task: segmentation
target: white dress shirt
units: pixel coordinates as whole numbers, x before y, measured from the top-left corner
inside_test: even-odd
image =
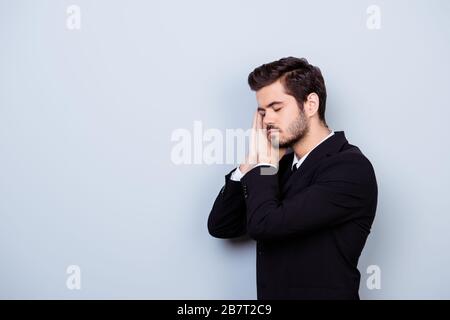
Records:
[[[332,132],[326,137],[322,140],[304,156],[300,159],[298,159],[294,151],[294,156],[292,165],[291,166],[291,170],[295,164],[298,170],[301,164],[305,161],[306,158],[310,153],[313,150],[319,145],[329,138],[330,137],[334,135],[334,131],[330,131]],[[244,175],[240,170],[238,166],[237,168],[232,174],[230,178],[231,180],[236,181],[240,181]],[[267,163],[259,163],[254,167],[265,165],[275,166],[275,165]]]

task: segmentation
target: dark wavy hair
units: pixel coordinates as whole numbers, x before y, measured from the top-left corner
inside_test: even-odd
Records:
[[[325,116],[326,100],[327,94],[324,79],[319,68],[308,63],[308,61],[304,58],[288,57],[262,65],[254,69],[248,76],[248,83],[251,89],[255,91],[273,83],[279,79],[283,85],[287,94],[292,95],[303,112],[303,104],[310,93],[316,93],[319,98],[319,106],[318,110],[319,118],[326,126]]]

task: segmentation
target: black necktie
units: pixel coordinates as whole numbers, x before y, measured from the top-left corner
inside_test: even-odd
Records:
[[[293,173],[298,170],[297,165],[298,164],[294,164],[292,168],[292,173]]]

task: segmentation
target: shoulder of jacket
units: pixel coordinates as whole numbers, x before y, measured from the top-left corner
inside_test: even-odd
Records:
[[[357,146],[352,145],[348,145],[348,148],[344,149],[339,152],[331,154],[327,154],[327,155],[320,164],[319,167],[326,167],[332,165],[343,165],[347,164],[353,166],[362,166],[367,168],[373,170],[373,167],[370,161],[361,151]]]

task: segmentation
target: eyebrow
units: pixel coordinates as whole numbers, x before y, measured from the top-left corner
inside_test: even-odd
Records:
[[[282,104],[284,102],[280,101],[273,101],[264,108],[265,107],[258,107],[257,110],[259,111],[263,111],[268,108],[270,108],[278,104]]]

